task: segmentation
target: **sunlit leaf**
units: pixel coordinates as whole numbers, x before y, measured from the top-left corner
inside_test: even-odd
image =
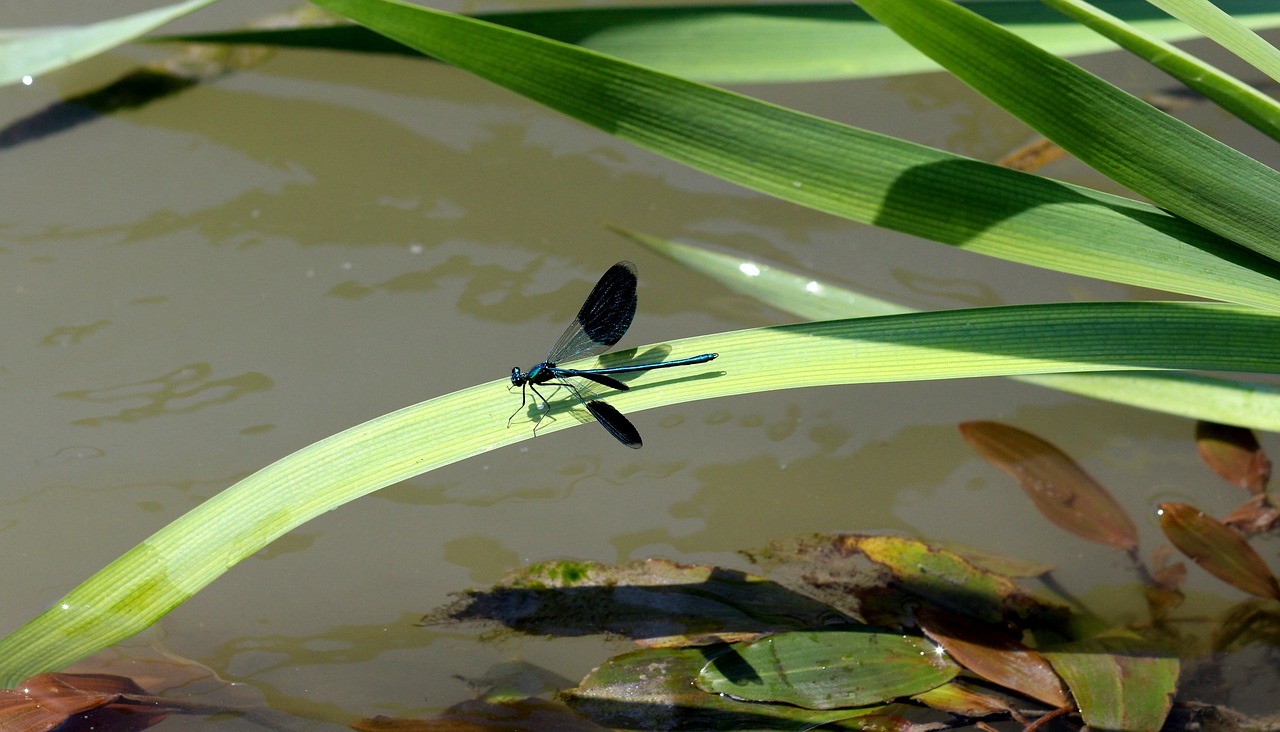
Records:
[[[1159,503],[1160,526],[1170,541],[1180,551],[1216,577],[1244,591],[1259,596],[1280,599],[1280,585],[1266,564],[1239,533],[1189,505],[1175,502]]]
[[[577,688],[564,693],[567,703],[576,710],[600,724],[613,728],[643,730],[794,730],[798,732],[826,724],[842,729],[839,720],[853,720],[850,729],[911,730],[911,717],[921,717],[919,710],[901,704],[825,711],[807,709],[786,705],[753,703],[699,690],[693,683],[704,666],[727,651],[725,646],[706,649],[645,649],[613,657],[590,673]]]
[[[1178,659],[1137,639],[1122,637],[1104,637],[1069,643],[1044,651],[1044,655],[1067,683],[1085,721],[1091,728],[1100,730],[1151,731],[1160,730],[1170,710],[1180,668]]]
[[[810,627],[848,619],[830,607],[764,578],[734,570],[708,566],[686,565],[654,559],[613,566],[590,562],[555,561],[536,564],[510,572],[489,590],[467,592],[460,601],[432,613],[426,622],[493,620],[523,632],[545,635],[576,635],[609,633],[647,640],[694,636],[702,643],[733,639],[733,634],[755,634]]]
[[[961,434],[982,457],[1018,480],[1039,511],[1053,523],[1085,539],[1131,551],[1137,547],[1137,529],[1129,515],[1108,492],[1067,455],[1049,443],[1027,432],[995,422],[977,421],[960,424]]]
[[[1271,476],[1272,464],[1259,443],[1253,431],[1245,428],[1202,421],[1196,423],[1196,440],[1198,453],[1203,461],[1218,475],[1231,484],[1243,488],[1256,495],[1264,491]]]
[[[17,83],[25,76],[35,77],[118,46],[173,20],[210,4],[215,0],[190,0],[184,2],[90,24],[78,26],[36,28],[21,30],[0,30],[0,86]]]
[[[907,609],[925,602],[998,625],[1059,627],[1069,614],[1066,608],[1021,589],[1010,578],[979,568],[956,553],[903,537],[846,534],[773,541],[763,550],[744,552],[751,560],[769,568],[772,578],[872,624],[899,627],[912,622]]]
[[[1024,645],[1012,636],[966,617],[929,608],[923,608],[916,612],[916,617],[926,635],[945,650],[954,660],[978,676],[996,684],[1022,693],[1055,708],[1063,707],[1070,703],[1060,679],[1049,664],[1040,654]]]
[[[859,6],[1003,109],[1040,132],[1097,171],[1164,208],[1274,260],[1280,259],[1280,244],[1273,233],[1280,229],[1280,172],[1174,118],[1075,65],[1033,46],[1001,27],[948,0],[859,0]]]
[[[699,689],[751,701],[780,702],[808,709],[832,709],[882,703],[927,691],[951,680],[960,669],[927,639],[864,626],[852,628],[782,633],[749,643],[733,644],[730,649],[709,662],[698,677]]]
[[[689,78],[720,84],[808,81],[839,78],[856,78],[937,71],[937,65],[850,3],[722,4],[686,5],[632,3],[628,6],[561,8],[479,14],[475,16],[498,25],[534,33]],[[1109,41],[1034,3],[969,3],[978,12],[1042,47],[1062,55],[1094,53],[1115,48]],[[338,26],[294,30],[221,33],[165,39],[217,43],[273,44],[379,53],[416,53],[360,27]],[[1154,17],[1121,0],[1100,0],[1101,4],[1154,35],[1174,41],[1196,36],[1193,30],[1167,17]],[[1275,27],[1278,16],[1268,4],[1254,0],[1231,0],[1231,11],[1253,27]]]
[[[1280,388],[1272,384],[1182,372],[1096,373],[1044,374],[1016,377],[1020,381],[1084,396],[1197,419],[1242,424],[1269,431],[1280,431]],[[722,253],[611,225],[609,229],[685,267],[704,274],[725,287],[805,319],[818,320],[839,317],[862,317],[911,311],[900,304],[876,298],[840,285],[836,280],[798,273],[740,254]]]

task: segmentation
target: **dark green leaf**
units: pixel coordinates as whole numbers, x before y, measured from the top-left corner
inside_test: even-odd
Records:
[[[1086,723],[1094,730],[1159,731],[1170,710],[1180,668],[1178,659],[1137,639],[1122,637],[1104,637],[1065,644],[1043,652],[1057,672],[1065,679]]]

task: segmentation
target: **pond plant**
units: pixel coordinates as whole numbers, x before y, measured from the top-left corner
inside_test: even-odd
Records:
[[[719,352],[717,376],[617,394],[619,408],[632,411],[685,401],[804,386],[998,376],[1202,420],[1200,445],[1214,469],[1249,487],[1255,497],[1224,525],[1180,503],[1161,506],[1161,524],[1172,544],[1208,571],[1255,596],[1276,599],[1276,580],[1230,524],[1268,531],[1276,524],[1260,453],[1238,429],[1280,427],[1280,390],[1245,374],[1280,374],[1280,205],[1280,174],[1113,86],[1057,55],[1098,49],[1095,33],[1143,58],[1272,138],[1280,138],[1280,109],[1270,98],[1162,40],[1188,36],[1144,3],[1043,0],[1079,27],[1024,2],[959,4],[944,0],[860,0],[859,4],[516,13],[469,18],[389,0],[315,0],[314,5],[359,24],[230,33],[159,41],[302,46],[380,53],[416,53],[456,66],[608,133],[728,181],[819,211],[1023,264],[1166,291],[1195,301],[1057,303],[918,312],[735,259],[624,230],[631,239],[807,320],[792,325],[714,334],[667,343],[673,359]],[[727,615],[676,612],[666,627],[607,616],[604,632],[637,627],[648,648],[610,660],[566,696],[576,710],[611,727],[674,728],[686,723],[669,711],[691,712],[692,728],[928,727],[954,722],[914,718],[920,708],[966,721],[992,714],[1022,720],[1081,719],[1092,728],[1158,729],[1175,713],[1193,721],[1228,710],[1172,704],[1178,692],[1178,650],[1168,630],[1182,571],[1177,564],[1141,562],[1130,519],[1073,462],[1039,438],[1000,424],[971,422],[962,433],[988,459],[1017,476],[1045,516],[1072,532],[1126,552],[1148,588],[1150,619],[1145,628],[1092,628],[1087,611],[1027,593],[1001,572],[954,551],[893,537],[816,536],[752,553],[791,581],[667,564],[615,568],[561,563],[530,568],[432,618],[498,617],[503,600],[545,598],[555,611],[537,622],[594,623],[574,616],[584,599],[612,600],[627,579],[715,598]],[[4,685],[57,669],[143,630],[250,554],[322,512],[398,481],[533,436],[486,417],[506,405],[506,391],[495,381],[410,406],[318,442],[243,479],[139,544],[0,642]],[[917,71],[935,66],[952,73],[1067,152],[1151,203],[1060,182],[824,120],[703,83],[781,81]],[[46,29],[0,36],[0,82],[13,83],[120,44],[212,1],[199,0],[79,28]],[[1152,1],[1271,77],[1280,80],[1280,55],[1242,23],[1275,24],[1265,3],[1223,3],[1235,16],[1203,0]],[[1275,619],[1268,606],[1250,605],[1219,634],[1227,645]],[[149,72],[149,94],[173,93],[189,82]],[[146,101],[113,92],[86,100],[103,108]],[[894,53],[849,54],[850,33],[874,46]],[[108,699],[136,699],[142,690],[108,687]],[[558,715],[564,710],[529,702],[522,713]],[[811,368],[796,370],[789,354],[799,347]],[[577,425],[561,419],[543,433]]]

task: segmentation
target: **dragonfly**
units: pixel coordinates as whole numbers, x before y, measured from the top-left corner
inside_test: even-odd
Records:
[[[617,343],[630,327],[637,307],[637,277],[635,264],[622,260],[604,273],[584,302],[579,312],[550,350],[546,359],[524,372],[518,367],[512,367],[511,386],[521,388],[522,403],[507,423],[526,406],[528,390],[543,404],[543,413],[534,427],[534,434],[550,406],[546,398],[535,387],[548,385],[566,388],[610,434],[627,447],[638,449],[644,444],[635,426],[615,408],[599,398],[585,394],[570,378],[584,379],[620,391],[628,390],[629,386],[614,375],[706,363],[718,357],[715,352],[676,360],[590,369],[569,369],[557,365],[563,362],[598,355]]]

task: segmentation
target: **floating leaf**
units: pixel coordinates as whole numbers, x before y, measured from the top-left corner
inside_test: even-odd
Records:
[[[1055,708],[1067,706],[1070,702],[1061,681],[1049,663],[1038,653],[1007,634],[963,616],[922,607],[915,615],[926,635],[945,650],[955,661],[982,678],[1004,687],[1020,692]]]
[[[810,730],[819,725],[843,729],[840,720],[854,720],[849,728],[879,730],[910,730],[912,717],[924,719],[920,709],[900,704],[852,709],[821,711],[785,705],[754,703],[700,690],[692,683],[705,665],[727,651],[727,646],[697,649],[644,649],[614,657],[590,673],[577,688],[565,692],[565,700],[575,710],[608,727],[624,729],[698,730]]]
[[[1129,515],[1110,494],[1067,455],[1051,444],[1030,433],[996,422],[977,421],[960,424],[961,434],[982,457],[1018,480],[1039,511],[1052,522],[1084,539],[1131,551],[1137,547],[1137,529]]]
[[[703,690],[752,701],[781,702],[809,709],[824,710],[888,702],[932,689],[954,678],[960,669],[929,640],[862,625],[854,629],[788,632],[752,642],[733,644],[729,651],[716,657],[703,668],[697,683]]]
[[[772,542],[763,550],[744,553],[753,561],[769,567],[773,577],[836,608],[873,624],[898,626],[912,621],[906,614],[907,609],[924,602],[1000,625],[1054,627],[1062,625],[1070,613],[1065,607],[1023,590],[1007,577],[980,568],[954,552],[902,537],[845,534],[815,536]]]
[[[1135,638],[1123,637],[1102,637],[1060,645],[1043,654],[1067,683],[1087,725],[1092,729],[1149,731],[1160,730],[1170,710],[1179,672],[1179,660]]]
[[[1239,533],[1187,504],[1171,502],[1158,504],[1161,528],[1175,547],[1213,575],[1242,590],[1258,596],[1280,599],[1280,585],[1265,563]]]
[[[851,620],[830,607],[759,576],[711,566],[685,565],[654,559],[613,566],[590,562],[556,561],[537,564],[510,572],[489,590],[467,592],[460,601],[432,613],[425,619],[428,623],[465,620],[495,620],[522,632],[558,635],[613,633],[650,642],[677,636],[685,642],[695,635],[702,644],[738,638],[738,634],[754,635]]]
[[[1197,449],[1202,460],[1218,475],[1231,484],[1243,488],[1256,495],[1263,493],[1271,476],[1272,464],[1259,444],[1253,431],[1245,428],[1202,421],[1196,423],[1196,435]]]

